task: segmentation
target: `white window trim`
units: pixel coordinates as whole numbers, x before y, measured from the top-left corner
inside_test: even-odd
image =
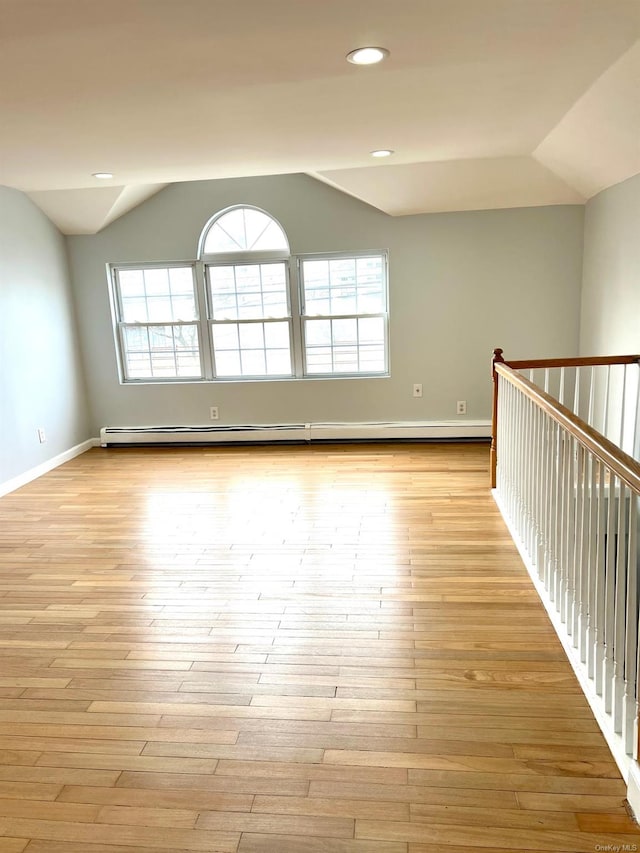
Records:
[[[305,381],[348,379],[369,379],[384,378],[390,376],[389,349],[389,267],[387,250],[364,250],[366,251],[310,253],[277,257],[277,253],[249,252],[206,255],[200,260],[156,262],[116,263],[108,265],[110,300],[113,318],[114,338],[120,383],[128,385],[153,384],[179,384]],[[215,376],[213,344],[211,328],[214,323],[237,323],[270,322],[272,318],[257,318],[250,320],[213,321],[212,317],[206,268],[212,266],[263,262],[284,261],[288,267],[288,298],[290,317],[273,319],[290,323],[292,371],[290,375],[266,375],[221,377]],[[365,258],[363,257],[382,257],[384,266],[386,311],[370,314],[312,315],[306,318],[304,312],[304,296],[300,269],[303,261],[309,260]],[[383,317],[384,327],[385,368],[382,372],[352,372],[306,373],[306,353],[304,341],[304,319],[323,319],[362,318]],[[120,270],[186,267],[193,267],[198,320],[182,322],[123,323],[118,276]],[[197,325],[202,376],[196,377],[159,377],[129,378],[126,374],[126,363],[122,329],[126,326],[181,325]]]
[[[203,357],[206,347],[202,332],[202,304],[197,272],[197,261],[182,261],[131,263],[118,263],[109,266],[110,290],[110,303],[112,311],[114,330],[114,338],[120,383],[128,385],[141,384],[196,383],[208,381]],[[193,274],[196,317],[189,321],[164,321],[128,322],[123,320],[123,308],[119,280],[120,271],[147,269],[172,269],[188,267],[192,269]],[[200,375],[167,377],[128,377],[127,372],[126,350],[124,342],[124,329],[129,328],[149,328],[154,327],[196,326],[199,352]]]
[[[372,250],[290,254],[286,232],[280,222],[268,212],[253,205],[239,203],[221,210],[208,220],[200,235],[197,260],[179,261],[127,262],[108,265],[109,295],[112,314],[117,365],[121,384],[217,383],[299,381],[306,380],[384,378],[389,376],[389,267],[387,250]],[[383,261],[385,310],[381,312],[337,315],[306,315],[302,264],[308,260],[358,259],[377,256]],[[270,263],[284,263],[286,268],[288,316],[280,318],[262,317],[246,319],[214,320],[208,267]],[[305,321],[312,320],[382,318],[384,334],[384,370],[372,371],[308,373],[305,337]],[[238,324],[288,322],[292,373],[273,375],[268,374],[224,376],[215,376],[214,326],[225,323]],[[197,319],[190,321],[125,322],[119,280],[119,273],[125,270],[170,269],[177,267],[192,268]],[[128,377],[124,333],[127,327],[148,327],[159,326],[196,325],[199,352],[200,374],[191,376]],[[271,219],[281,230],[287,248],[270,251],[241,250],[229,252],[203,253],[210,229],[226,215],[237,209],[253,209]]]
[[[294,317],[292,309],[291,256],[287,253],[281,258],[274,257],[274,253],[243,252],[239,254],[220,254],[204,256],[208,258],[215,258],[215,262],[203,260],[205,287],[205,297],[207,309],[207,329],[212,366],[212,381],[228,382],[243,381],[259,381],[282,380],[299,378],[295,373],[294,350]],[[220,266],[230,266],[271,263],[281,263],[285,265],[287,293],[287,302],[288,314],[281,317],[260,317],[244,319],[214,320],[211,302],[211,284],[208,270],[213,267]],[[220,377],[215,374],[215,354],[212,330],[214,326],[228,324],[238,325],[254,323],[269,323],[271,322],[286,322],[289,326],[290,351],[292,372],[284,374],[250,374]]]
[[[305,379],[366,378],[389,376],[389,292],[388,251],[379,251],[316,253],[306,254],[295,256],[297,278],[299,305],[298,315],[300,324],[301,346],[301,352],[303,360],[302,372]],[[385,305],[386,310],[382,312],[366,313],[355,313],[340,315],[307,315],[306,310],[304,293],[303,278],[301,271],[303,262],[307,260],[330,260],[367,258],[368,257],[382,257],[384,271]],[[333,320],[346,319],[375,318],[383,318],[385,363],[384,371],[368,372],[359,371],[355,373],[333,371],[326,373],[307,374],[307,349],[305,344],[304,319]]]

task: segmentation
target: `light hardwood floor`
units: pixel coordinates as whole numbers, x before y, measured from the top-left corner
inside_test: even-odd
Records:
[[[148,853],[192,851],[256,853],[503,853],[510,851],[591,853],[608,845],[640,846],[640,832],[624,809],[624,785],[488,491],[486,445],[432,445],[102,450],[96,448],[0,501],[0,853]]]

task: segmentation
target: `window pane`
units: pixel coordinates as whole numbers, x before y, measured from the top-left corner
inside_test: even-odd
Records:
[[[271,221],[261,235],[255,241],[250,248],[255,251],[289,251],[288,243],[285,234],[277,223]]]
[[[121,270],[118,277],[121,293],[123,298],[128,298],[145,295],[144,278],[142,270]]]
[[[145,288],[147,296],[166,295],[170,294],[168,269],[151,268],[144,271]]]
[[[356,263],[355,259],[338,259],[330,261],[329,265],[330,271],[331,288],[347,288],[353,291],[356,281]]]
[[[126,373],[127,377],[132,379],[151,378],[151,361],[148,353],[131,353],[126,355],[125,359],[126,363]]]
[[[352,344],[357,344],[357,319],[342,319],[332,321],[332,338],[334,345],[347,343]]]
[[[171,293],[176,296],[181,295],[193,295],[193,276],[191,267],[169,268],[170,287]]]
[[[117,281],[119,287],[122,321],[126,323],[164,322],[169,323],[178,321],[187,322],[198,319],[192,266],[191,267],[151,268],[132,270],[118,270]]]
[[[178,352],[177,357],[177,374],[182,377],[189,376],[193,377],[200,374],[200,363],[197,354],[186,352]]]
[[[303,264],[305,288],[324,287],[329,287],[329,260],[305,260]]]
[[[238,319],[259,319],[263,317],[263,312],[261,296],[258,292],[253,294],[238,294]]]
[[[359,347],[359,368],[361,372],[381,372],[385,370],[384,344],[374,345],[367,345]]]
[[[238,308],[235,293],[227,294],[223,293],[212,297],[212,307],[213,317],[217,320],[231,320],[238,319]]]
[[[128,323],[139,322],[147,322],[149,319],[147,311],[147,302],[144,296],[142,298],[136,297],[134,298],[122,299],[122,305],[123,321]]]
[[[123,332],[124,357],[128,378],[174,378],[178,376],[201,377],[198,335],[196,325],[164,325],[147,327],[124,327]]]
[[[278,350],[266,350],[267,370],[267,375],[279,375],[283,376],[291,374],[291,362],[289,350],[278,349]]]
[[[254,324],[240,325],[240,345],[241,349],[264,349],[264,332],[262,323],[256,323]]]
[[[331,301],[331,309],[330,313],[335,315],[354,314],[358,312],[357,304],[356,291],[344,292],[333,293]]]
[[[324,374],[331,373],[333,365],[332,356],[332,351],[331,347],[319,347],[307,351],[307,374],[316,374],[320,373]]]
[[[326,345],[331,343],[331,320],[310,320],[305,323],[306,337],[307,347],[314,346]]]
[[[220,377],[240,376],[285,375],[290,376],[292,372],[291,363],[289,325],[286,321],[273,323],[213,324],[212,329],[216,370],[216,375]]]
[[[385,276],[383,259],[380,255],[357,259],[356,269],[358,300],[358,313],[380,313],[386,311],[385,284]]]
[[[268,323],[264,324],[265,343],[267,348],[276,348],[289,349],[289,324],[285,322],[276,322],[274,323]]]
[[[358,321],[358,333],[360,343],[370,343],[375,342],[380,343],[384,343],[384,320],[379,316],[374,318],[360,318]]]
[[[384,318],[355,318],[337,319],[306,320],[304,325],[306,366],[306,374],[367,373],[381,373],[386,369],[385,358],[385,331]]]
[[[359,258],[342,258],[322,260],[303,260],[302,266],[305,312],[307,316],[333,316],[369,313],[383,313],[386,309],[385,286],[385,267],[382,255]]]
[[[212,314],[213,320],[238,319],[254,319],[289,316],[287,269],[283,262],[260,264],[239,264],[235,266],[208,266],[208,276]]]
[[[148,318],[150,322],[160,322],[168,320],[166,318],[173,319],[172,303],[170,298],[160,297],[148,297],[147,302]]]
[[[235,293],[235,274],[233,266],[212,266],[208,268],[212,291],[216,294],[229,293]]]
[[[267,318],[276,317],[284,317],[288,316],[288,311],[286,291],[284,293],[272,292],[263,293],[263,316]]]
[[[241,376],[240,354],[236,351],[228,351],[220,352],[216,351],[216,375],[219,377],[224,377]]]
[[[221,215],[210,228],[205,238],[203,249],[205,254],[246,251],[288,251],[288,242],[283,230],[268,214],[253,208],[242,207],[233,209]]]
[[[328,287],[324,288],[319,287],[306,291],[306,314],[310,316],[317,315],[329,315],[331,312],[330,291]]]
[[[242,374],[246,376],[251,376],[266,375],[265,354],[263,350],[250,350],[241,352]]]
[[[334,365],[333,372],[354,373],[358,371],[358,354],[357,347],[353,346],[334,346]]]
[[[238,326],[235,324],[225,324],[213,326],[212,331],[214,343],[216,351],[221,350],[236,350],[239,348],[238,333]]]
[[[236,286],[238,293],[255,292],[261,290],[260,275],[260,269],[259,265],[254,264],[252,265],[239,265],[235,267]]]
[[[184,322],[196,319],[195,308],[195,304],[193,294],[182,296],[171,296],[172,310],[172,320],[180,321]]]
[[[124,344],[127,352],[135,353],[148,352],[149,346],[148,331],[146,327],[138,328],[130,328],[124,327]]]

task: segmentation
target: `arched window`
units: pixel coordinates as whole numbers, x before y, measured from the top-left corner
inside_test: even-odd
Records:
[[[220,378],[275,377],[289,377],[293,375],[291,351],[292,325],[289,292],[289,244],[284,231],[276,220],[263,211],[253,207],[242,206],[228,209],[216,215],[206,226],[200,239],[200,257],[204,261],[215,376]]]
[[[216,215],[205,227],[201,239],[200,256],[231,253],[256,252],[289,253],[289,244],[284,231],[277,221],[263,211],[253,207],[243,206],[230,208]]]

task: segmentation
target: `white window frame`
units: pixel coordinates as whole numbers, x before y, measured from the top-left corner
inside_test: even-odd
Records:
[[[389,267],[387,250],[375,250],[310,253],[292,255],[287,251],[246,251],[204,254],[203,249],[208,231],[219,218],[234,208],[254,207],[250,205],[235,205],[221,211],[210,219],[201,233],[198,245],[198,260],[161,262],[117,263],[109,265],[110,293],[116,351],[121,384],[207,383],[265,382],[338,379],[384,378],[389,376]],[[367,257],[380,257],[383,263],[385,311],[371,314],[317,315],[306,315],[302,263],[308,260],[358,259]],[[305,337],[305,320],[322,319],[355,319],[381,316],[384,329],[384,370],[372,372],[345,372],[307,373]],[[214,321],[210,296],[211,292],[208,271],[209,267],[256,264],[282,261],[286,265],[288,316],[281,318],[260,318]],[[118,275],[120,271],[157,268],[168,269],[177,267],[190,267],[193,271],[197,319],[189,322],[124,323]],[[215,358],[212,329],[214,325],[226,323],[238,324],[281,322],[289,323],[291,373],[280,375],[244,375],[219,377],[215,375]],[[127,326],[148,326],[197,325],[200,366],[200,376],[188,377],[127,377],[123,328]],[[272,215],[259,208],[253,208],[267,215],[283,228]]]
[[[207,310],[207,329],[211,354],[213,380],[222,382],[275,380],[296,378],[294,358],[293,321],[291,298],[290,255],[280,258],[274,257],[274,253],[264,253],[248,252],[243,254],[223,255],[219,254],[205,256],[205,258],[215,258],[215,260],[203,260]],[[211,282],[209,270],[217,267],[265,265],[270,263],[285,265],[287,314],[281,317],[263,317],[225,320],[216,320],[213,315]],[[217,376],[213,329],[215,326],[230,325],[266,324],[287,322],[289,330],[289,347],[291,372],[282,374],[240,374],[232,376]]]
[[[203,344],[201,300],[199,290],[196,263],[192,261],[172,261],[170,262],[122,263],[112,265],[110,269],[112,286],[110,293],[111,306],[114,319],[114,328],[118,366],[122,384],[199,382],[207,379],[203,358],[204,350]],[[120,287],[119,274],[123,271],[158,269],[174,269],[177,268],[190,268],[192,272],[196,317],[188,321],[125,321]],[[181,326],[196,326],[200,372],[191,376],[134,377],[128,376],[127,361],[127,351],[125,343],[125,329],[130,328],[177,327]]]
[[[389,375],[389,300],[388,277],[388,253],[384,251],[369,251],[367,252],[343,252],[308,254],[297,256],[298,284],[300,305],[299,316],[301,331],[301,342],[304,378],[332,378],[376,377]],[[356,260],[369,257],[381,258],[383,267],[384,312],[364,313],[307,315],[306,310],[304,280],[302,270],[304,261],[327,260]],[[384,370],[372,372],[359,371],[355,372],[340,372],[334,371],[323,373],[307,373],[307,352],[305,328],[307,320],[322,320],[363,319],[367,318],[379,318],[383,320],[384,344]]]

